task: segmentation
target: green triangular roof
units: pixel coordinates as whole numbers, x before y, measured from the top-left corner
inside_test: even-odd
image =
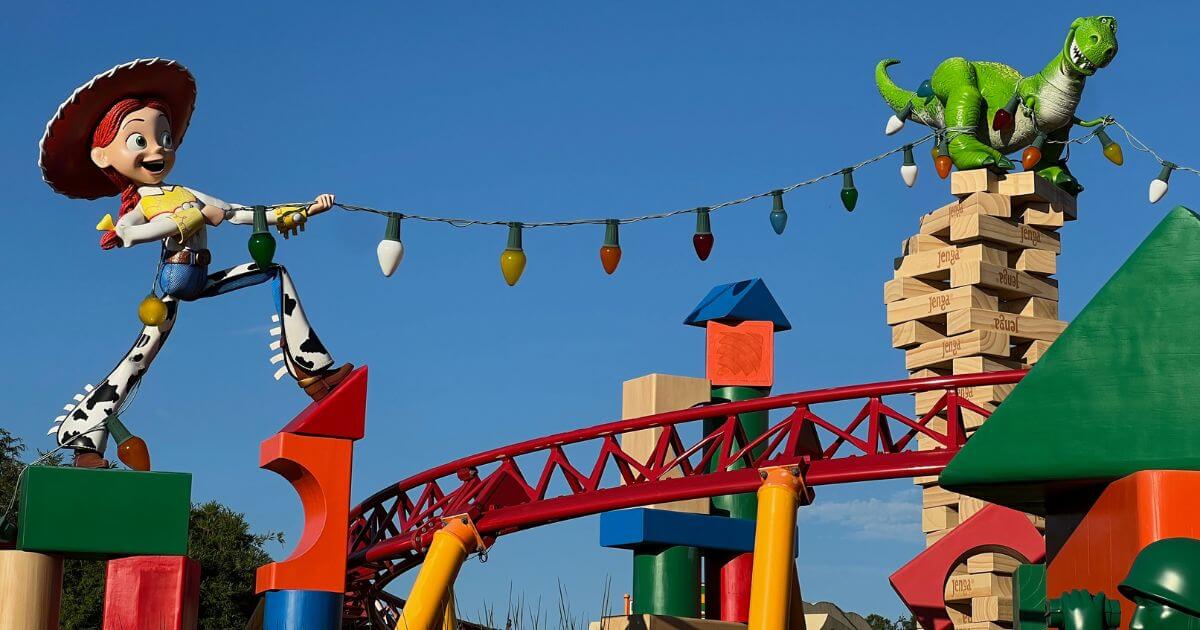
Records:
[[[1076,318],[1011,394],[939,476],[942,487],[1025,511],[1045,513],[1047,497],[1101,484],[1143,469],[1200,469],[1200,215],[1178,206],[1167,215]]]

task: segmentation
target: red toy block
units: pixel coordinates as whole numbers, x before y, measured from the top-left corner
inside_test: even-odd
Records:
[[[998,552],[1013,556],[1029,563],[1041,562],[1045,555],[1045,544],[1041,535],[1025,514],[996,505],[988,505],[890,576],[890,584],[924,630],[950,630],[952,623],[945,606],[944,585],[952,570],[969,556],[984,552]]]
[[[364,437],[367,382],[368,371],[365,365],[353,371],[348,377],[323,399],[312,403],[279,432],[286,433],[357,440]]]
[[[201,569],[197,561],[181,556],[134,556],[107,561],[106,586],[103,625],[103,630],[194,630],[197,626]]]
[[[295,549],[286,560],[261,566],[256,573],[256,593],[272,590],[305,590],[343,593],[345,589],[346,554],[353,442],[347,439],[308,436],[289,433],[279,433],[262,443],[260,450],[260,467],[276,472],[285,478],[293,485],[301,500],[304,513],[304,529]]]
[[[710,320],[706,325],[707,340],[706,361],[706,376],[714,386],[755,386],[768,387],[773,384],[773,345],[774,323],[767,321],[745,321],[732,326]]]
[[[1047,538],[1062,543],[1047,566],[1047,595],[1051,598],[1058,597],[1065,591],[1080,588],[1104,593],[1110,598],[1121,599],[1122,627],[1128,627],[1135,605],[1120,595],[1116,585],[1124,579],[1135,556],[1150,543],[1164,538],[1179,537],[1200,538],[1200,507],[1195,500],[1200,494],[1200,472],[1186,471],[1152,470],[1134,473],[1111,483],[1087,510],[1050,511],[1047,518]]]

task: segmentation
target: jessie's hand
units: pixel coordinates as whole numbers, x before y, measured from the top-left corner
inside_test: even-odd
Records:
[[[328,194],[320,194],[307,209],[307,215],[312,216],[324,212],[332,208],[335,202],[335,195],[326,193]]]
[[[202,208],[201,212],[208,224],[212,226],[217,226],[224,220],[225,212],[220,208],[211,205],[207,205]]]

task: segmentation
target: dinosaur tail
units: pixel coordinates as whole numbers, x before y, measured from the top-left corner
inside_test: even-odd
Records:
[[[916,93],[899,87],[892,80],[888,74],[887,67],[900,63],[898,59],[889,58],[881,61],[877,64],[875,71],[875,80],[878,90],[885,101],[897,114],[911,103],[916,107],[920,108],[921,104],[916,97]]]

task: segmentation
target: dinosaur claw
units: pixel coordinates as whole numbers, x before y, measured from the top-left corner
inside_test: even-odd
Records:
[[[1013,162],[1009,159],[1005,157],[1000,157],[996,162],[996,166],[1004,170],[1012,170],[1014,166]]]

